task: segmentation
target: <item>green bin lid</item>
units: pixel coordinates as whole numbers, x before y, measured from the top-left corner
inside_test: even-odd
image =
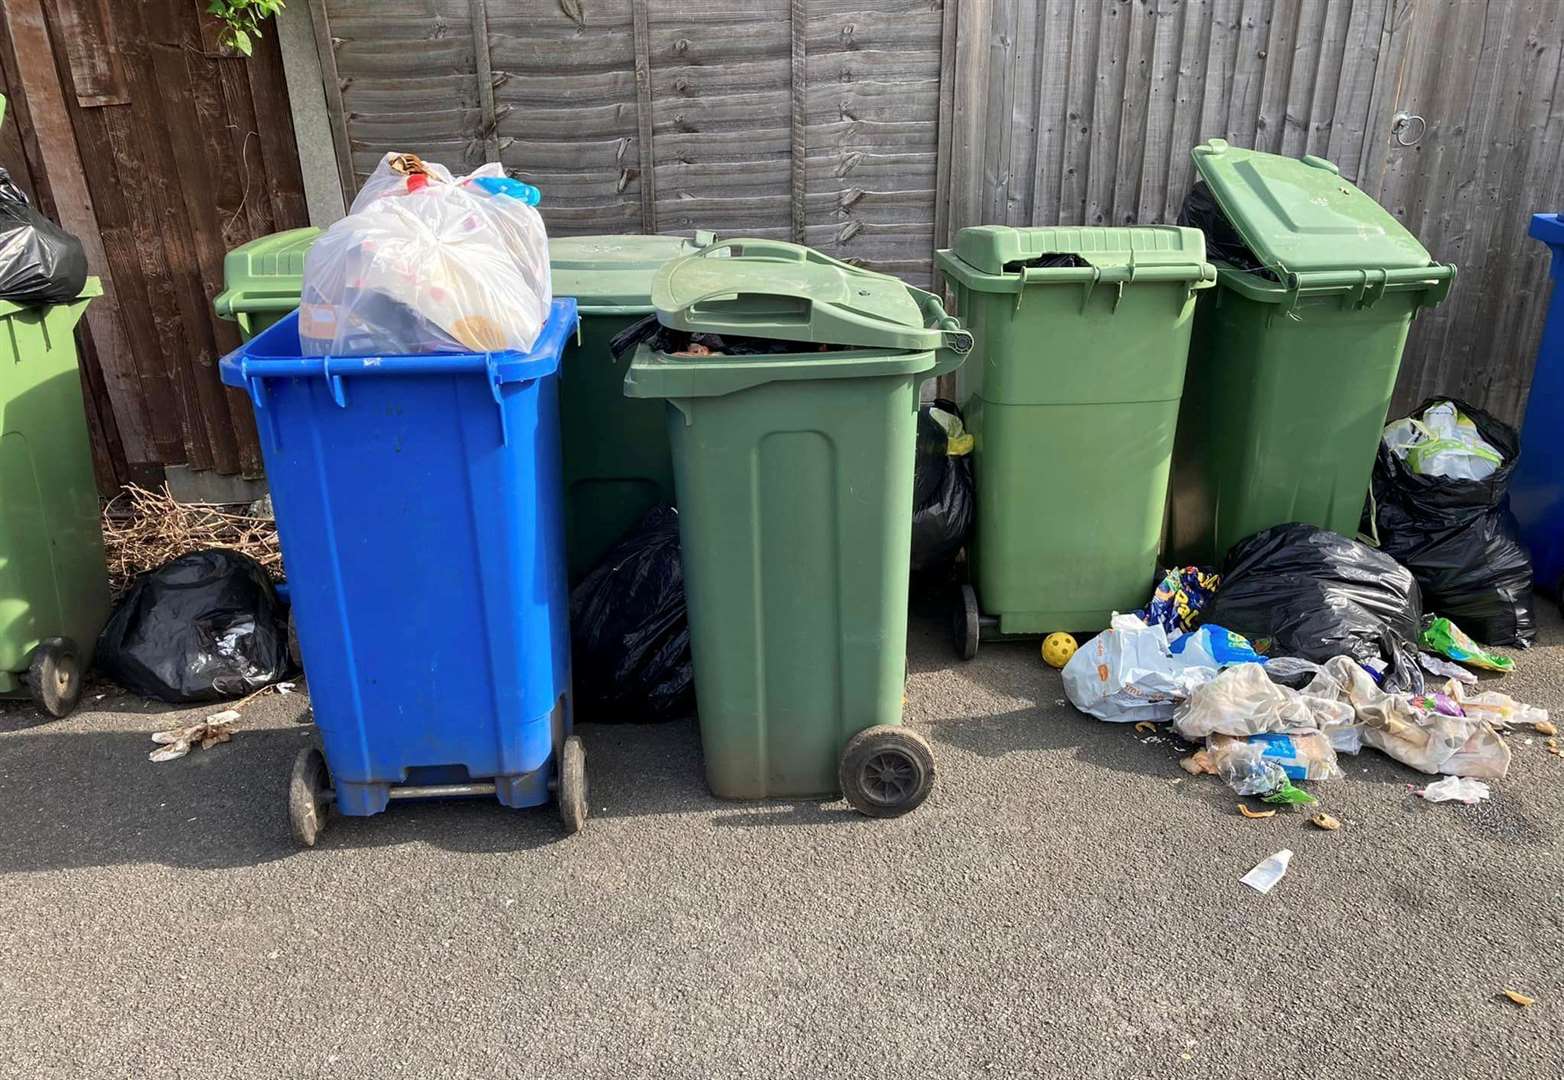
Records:
[[[937,252],[937,261],[943,273],[978,291],[1016,292],[1026,285],[1078,283],[1091,275],[1103,281],[1193,283],[1196,288],[1209,286],[1215,279],[1215,268],[1205,261],[1205,237],[1198,229],[1164,225],[1128,227],[1069,226],[1034,228],[984,225],[964,228],[958,233],[954,249]],[[1088,267],[1061,266],[1053,267],[1027,266],[1049,255],[1075,255]]]
[[[943,348],[953,321],[931,326],[927,297],[894,277],[846,264],[806,247],[776,240],[736,239],[669,262],[654,275],[651,298],[663,325],[692,332],[727,334],[870,349],[925,351]]]
[[[670,259],[692,253],[712,242],[714,237],[698,232],[693,238],[669,235],[608,235],[563,237],[549,240],[553,294],[562,297],[574,297],[583,311],[589,313],[595,308],[638,309],[644,313],[651,313],[652,276]]]
[[[1295,158],[1234,147],[1217,138],[1192,149],[1193,162],[1228,220],[1258,259],[1285,281],[1286,275],[1324,271],[1409,269],[1427,267],[1431,261],[1428,251],[1383,206],[1341,176],[1336,165],[1313,155]]]
[[[214,308],[220,316],[226,317],[245,312],[270,312],[279,310],[277,302],[291,300],[296,307],[301,290],[305,256],[323,230],[313,227],[305,227],[271,234],[249,242],[229,252],[224,259],[225,290],[214,299]]]

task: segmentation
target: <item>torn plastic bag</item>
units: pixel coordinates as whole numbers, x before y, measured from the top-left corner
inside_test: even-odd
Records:
[[[951,401],[941,400],[920,407],[917,424],[917,440],[914,475],[914,508],[912,522],[911,570],[927,570],[951,561],[967,541],[975,513],[971,457],[973,437],[965,432],[960,411]]]
[[[1096,718],[1113,722],[1161,721],[1172,717],[1175,707],[1196,687],[1216,677],[1217,669],[1192,662],[1200,656],[1192,652],[1188,658],[1172,654],[1166,631],[1160,625],[1148,626],[1135,616],[1115,614],[1109,628],[1081,645],[1062,670],[1064,689],[1073,706]]]
[[[1350,657],[1344,656],[1326,661],[1321,672],[1304,691],[1306,695],[1337,700],[1353,707],[1363,742],[1422,772],[1501,779],[1508,772],[1511,750],[1483,715],[1463,715],[1459,700],[1454,702],[1454,714],[1443,695],[1385,693],[1362,666]]]
[[[677,511],[667,506],[653,508],[604,557],[571,593],[572,656],[577,716],[605,722],[668,720],[688,715],[694,710],[693,666],[680,549]]]
[[[370,356],[530,349],[548,316],[552,295],[547,240],[542,218],[525,197],[517,197],[501,166],[492,162],[463,178],[452,178],[444,168],[418,163],[425,171],[399,175],[390,162],[413,155],[389,155],[375,175],[382,182],[373,195],[367,188],[355,202],[356,211],[331,226],[312,246],[305,260],[300,310],[300,341],[305,355]]]
[[[1176,224],[1201,230],[1205,237],[1206,253],[1212,260],[1224,262],[1239,270],[1256,274],[1273,281],[1278,280],[1275,274],[1251,251],[1224,214],[1204,180],[1196,180],[1182,206]]]
[[[1217,734],[1243,738],[1256,734],[1317,730],[1331,738],[1336,729],[1352,727],[1356,721],[1352,708],[1332,697],[1319,697],[1295,691],[1272,681],[1261,665],[1252,663],[1233,666],[1199,687],[1195,688],[1174,714],[1174,730],[1187,741],[1197,742]],[[1349,749],[1356,740],[1347,737],[1344,741]]]
[[[1421,417],[1448,403],[1474,426],[1481,442],[1497,451],[1503,461],[1482,480],[1420,473],[1413,462],[1382,441],[1375,463],[1365,531],[1374,536],[1382,550],[1412,571],[1421,587],[1426,610],[1452,619],[1477,641],[1489,645],[1528,647],[1536,638],[1535,620],[1531,605],[1532,568],[1508,505],[1508,489],[1521,448],[1517,431],[1485,412],[1461,401],[1444,397],[1428,400],[1413,413]]]
[[[136,693],[171,703],[196,703],[241,696],[286,678],[292,669],[287,650],[286,610],[263,566],[247,556],[231,549],[215,548],[188,554],[138,576],[119,602],[98,640],[96,665],[119,684]]]
[[[1202,617],[1246,635],[1260,652],[1273,656],[1295,656],[1322,663],[1340,654],[1389,664],[1383,679],[1387,689],[1422,690],[1424,677],[1416,659],[1422,614],[1421,592],[1412,574],[1386,554],[1338,534],[1306,524],[1292,523],[1265,529],[1233,545],[1223,566],[1221,587]]]
[[[40,305],[64,303],[74,300],[84,288],[88,270],[84,252],[79,240],[34,209],[4,170],[0,170],[0,299],[24,305]]]

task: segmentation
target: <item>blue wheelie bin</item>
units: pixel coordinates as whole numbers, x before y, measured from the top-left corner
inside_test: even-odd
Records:
[[[1540,213],[1533,215],[1529,234],[1550,246],[1552,290],[1521,434],[1522,452],[1511,482],[1510,501],[1519,526],[1520,538],[1531,556],[1535,586],[1558,598],[1564,593],[1564,430],[1558,421],[1564,414],[1564,295],[1564,214]]]
[[[331,808],[351,817],[380,813],[392,799],[489,794],[508,807],[531,807],[556,801],[567,832],[577,832],[587,815],[584,754],[571,722],[568,615],[558,418],[558,375],[561,352],[578,325],[575,300],[558,299],[532,351],[371,357],[303,357],[295,311],[221,361],[222,381],[247,393],[255,412],[323,754],[312,746],[294,761],[288,805],[296,839],[312,846]]]

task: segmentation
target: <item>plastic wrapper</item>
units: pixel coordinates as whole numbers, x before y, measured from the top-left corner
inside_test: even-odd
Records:
[[[572,659],[577,713],[581,718],[606,722],[655,721],[684,717],[694,711],[693,668],[676,509],[654,506],[571,592]]]
[[[917,426],[911,554],[911,570],[928,570],[951,561],[966,542],[975,514],[971,453],[973,437],[965,432],[959,411],[952,402],[941,400],[920,407]]]
[[[1460,707],[1453,716],[1437,696],[1384,692],[1358,662],[1345,656],[1329,660],[1304,693],[1309,696],[1330,699],[1352,706],[1363,742],[1422,772],[1498,779],[1507,773],[1512,751],[1485,717]]]
[[[287,653],[286,612],[264,567],[239,551],[216,548],[185,555],[137,577],[119,602],[98,640],[97,666],[120,685],[143,696],[183,704],[239,697],[288,677],[292,666]]]
[[[1171,639],[1193,630],[1199,622],[1202,611],[1220,585],[1220,575],[1209,569],[1193,566],[1169,568],[1155,588],[1150,603],[1136,613],[1146,624],[1159,624],[1167,631]]]
[[[1171,718],[1175,707],[1196,687],[1215,677],[1218,669],[1193,662],[1196,658],[1174,657],[1165,630],[1160,626],[1148,626],[1134,615],[1115,614],[1109,628],[1081,646],[1061,670],[1066,695],[1076,708],[1096,718],[1114,722],[1158,721]]]
[[[1299,657],[1320,663],[1342,654],[1364,661],[1384,661],[1388,665],[1384,679],[1387,689],[1422,690],[1424,677],[1416,658],[1422,615],[1422,594],[1411,572],[1384,553],[1333,532],[1296,522],[1269,528],[1237,542],[1229,552],[1222,573],[1221,587],[1202,617],[1245,635],[1266,655]]]
[[[1425,416],[1442,406],[1450,406],[1476,430],[1478,441],[1494,450],[1503,462],[1478,480],[1418,471],[1420,463],[1426,470],[1435,459],[1402,458],[1394,448],[1382,443],[1373,470],[1371,511],[1364,525],[1383,551],[1409,569],[1422,588],[1424,609],[1452,619],[1477,641],[1491,645],[1525,647],[1536,639],[1535,616],[1531,605],[1532,567],[1509,508],[1508,489],[1520,451],[1518,432],[1482,410],[1461,401],[1434,399],[1415,411]]]
[[[552,298],[547,236],[541,217],[497,164],[487,164],[469,176],[453,179],[446,170],[405,155],[388,155],[355,200],[353,213],[332,225],[312,246],[305,260],[300,311],[301,347],[305,355],[371,356],[530,349],[547,318]]]
[[[1241,664],[1231,667],[1192,691],[1174,714],[1174,730],[1185,739],[1195,743],[1217,734],[1243,738],[1251,735],[1315,730],[1328,733],[1337,728],[1350,728],[1357,722],[1351,707],[1332,696],[1322,698],[1296,691],[1273,682],[1259,664]]]
[[[85,287],[88,267],[80,241],[33,208],[5,171],[0,168],[0,299],[24,305],[40,305],[64,303],[74,300]]]

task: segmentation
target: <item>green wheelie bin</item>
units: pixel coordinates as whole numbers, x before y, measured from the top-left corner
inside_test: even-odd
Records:
[[[65,717],[77,704],[98,636],[109,614],[110,595],[98,501],[73,330],[91,299],[102,293],[98,279],[90,278],[74,302],[30,307],[0,300],[0,517],[0,696],[30,695],[46,714]]]
[[[902,814],[923,802],[933,781],[933,758],[925,741],[902,725],[918,385],[959,365],[972,342],[936,299],[892,277],[852,267],[800,246],[769,240],[733,240],[667,263],[653,279],[653,302],[664,327],[724,338],[711,355],[674,355],[639,346],[623,385],[628,397],[667,399],[666,428],[672,448],[700,727],[709,786],[721,798],[845,797],[872,817]]]
[[[607,348],[614,335],[652,312],[650,293],[653,272],[671,258],[701,249],[715,238],[698,230],[693,238],[670,235],[599,235],[550,239],[553,294],[578,300],[580,334],[568,344],[561,364],[560,399],[568,576],[573,585],[653,506],[674,501],[672,467],[660,403],[627,399],[621,390],[627,364],[615,361]],[[218,315],[235,320],[245,341],[298,306],[305,256],[321,230],[302,228],[261,237],[230,252],[225,260],[225,289],[213,302]]]
[[[1197,229],[1170,226],[1018,228],[984,225],[960,230],[954,249],[936,252],[936,264],[957,295],[959,314],[976,339],[973,355],[957,376],[957,398],[974,441],[976,520],[969,556],[971,582],[958,591],[951,624],[959,656],[974,657],[981,637],[1103,630],[1114,613],[1142,606],[1155,581],[1175,434],[1197,291],[1215,284],[1216,269],[1205,260],[1204,238]]]
[[[1455,266],[1435,263],[1422,245],[1393,216],[1319,157],[1292,158],[1242,149],[1214,139],[1192,150],[1195,165],[1220,215],[1214,228],[1230,232],[1220,249],[1209,232],[1219,283],[1199,301],[1174,461],[1167,547],[1177,563],[1219,564],[1235,541],[1275,524],[1301,522],[1355,536],[1411,322],[1417,311],[1442,302],[1455,279]]]
[[[242,339],[246,342],[299,306],[305,256],[321,233],[320,228],[304,227],[271,234],[249,242],[229,252],[224,259],[224,290],[213,299],[214,310],[219,317],[236,322]]]

